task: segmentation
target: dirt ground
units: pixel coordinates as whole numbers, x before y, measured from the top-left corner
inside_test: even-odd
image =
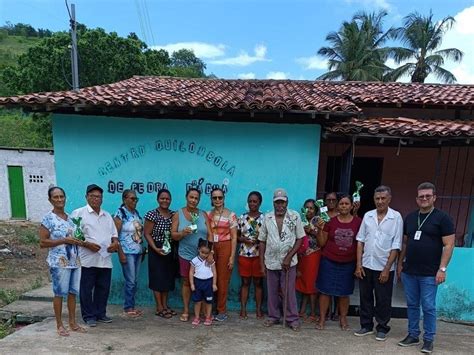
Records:
[[[48,251],[39,247],[38,230],[39,224],[25,221],[0,221],[0,307],[15,300],[23,293],[29,290],[43,286],[49,282],[49,276],[46,258]]]

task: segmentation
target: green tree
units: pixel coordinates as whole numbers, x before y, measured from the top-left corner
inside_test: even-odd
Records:
[[[115,32],[108,33],[101,29],[88,29],[81,24],[78,29],[79,75],[80,86],[85,87],[110,83],[126,79],[136,75],[162,75],[196,77],[204,77],[205,64],[189,50],[181,50],[175,53],[170,57],[166,51],[148,49],[145,43],[138,39],[137,35],[131,34],[126,38],[118,36]],[[71,67],[70,62],[70,35],[65,32],[58,32],[49,37],[43,38],[37,46],[31,48],[24,54],[19,57],[17,66],[10,66],[1,70],[0,75],[0,81],[4,82],[9,94],[24,94],[32,92],[70,90]]]
[[[380,81],[385,80],[386,76],[390,69],[385,63],[392,51],[392,47],[384,47],[385,43],[395,35],[395,29],[391,28],[387,31],[383,31],[383,19],[387,14],[384,10],[377,13],[369,13],[362,12],[355,14],[350,22],[344,22],[338,32],[330,32],[326,38],[330,45],[319,49],[318,54],[328,59],[328,71],[317,79],[326,80],[371,81]]]
[[[446,83],[455,83],[457,78],[449,71],[443,68],[445,61],[449,59],[459,63],[462,59],[463,53],[457,48],[439,49],[442,43],[443,37],[446,32],[451,29],[455,21],[453,17],[448,16],[437,22],[433,22],[433,14],[431,13],[427,16],[423,16],[415,11],[404,18],[404,26],[397,29],[397,36],[406,47],[396,49],[394,55],[395,62],[398,64],[405,61],[412,61],[401,66],[392,71],[390,78],[395,81],[400,77],[406,75],[411,75],[411,82],[418,82],[423,83],[429,74],[433,74],[440,80]]]
[[[205,77],[204,71],[206,67],[205,63],[201,59],[197,58],[192,50],[186,49],[180,49],[172,54],[171,59],[171,76],[190,77],[194,78],[199,77]]]

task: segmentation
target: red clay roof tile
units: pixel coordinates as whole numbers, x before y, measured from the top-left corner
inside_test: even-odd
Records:
[[[337,134],[347,134],[368,133],[372,135],[407,136],[444,137],[456,137],[460,136],[467,137],[474,137],[474,120],[424,120],[409,118],[397,117],[399,118],[375,118],[365,119],[351,118],[350,120],[342,122],[332,122],[327,124],[325,128],[327,132]]]

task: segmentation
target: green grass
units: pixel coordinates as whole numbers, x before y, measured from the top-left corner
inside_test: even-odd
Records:
[[[13,302],[17,300],[19,297],[18,293],[14,290],[4,289],[0,289],[0,303],[3,304],[8,304]]]
[[[0,41],[0,67],[5,66],[16,65],[19,56],[27,51],[31,47],[36,45],[41,39],[34,37],[30,37],[14,36],[8,35]]]
[[[39,243],[39,238],[36,233],[28,232],[27,233],[20,235],[19,240],[20,238],[21,243],[27,245],[38,245]]]
[[[10,320],[3,322],[5,321],[0,321],[0,339],[2,339],[10,334],[14,331],[15,323],[13,319],[10,319]]]

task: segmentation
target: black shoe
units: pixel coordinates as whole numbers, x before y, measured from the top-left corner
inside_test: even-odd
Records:
[[[372,334],[375,332],[373,330],[362,327],[362,328],[354,332],[354,335],[360,337],[361,337]]]
[[[375,339],[378,341],[385,341],[386,339],[386,335],[387,337],[386,333],[382,332],[377,332],[376,335]]]
[[[424,340],[424,342],[421,351],[423,353],[432,353],[433,351],[433,343],[432,341]]]
[[[417,336],[416,338],[409,335],[397,344],[400,346],[405,347],[407,347],[417,345],[420,343],[419,339]]]
[[[90,327],[96,327],[97,325],[96,321],[93,319],[89,319],[85,321],[86,325]]]
[[[98,321],[96,322],[106,323],[110,323],[112,322],[112,318],[105,316],[96,320]]]

